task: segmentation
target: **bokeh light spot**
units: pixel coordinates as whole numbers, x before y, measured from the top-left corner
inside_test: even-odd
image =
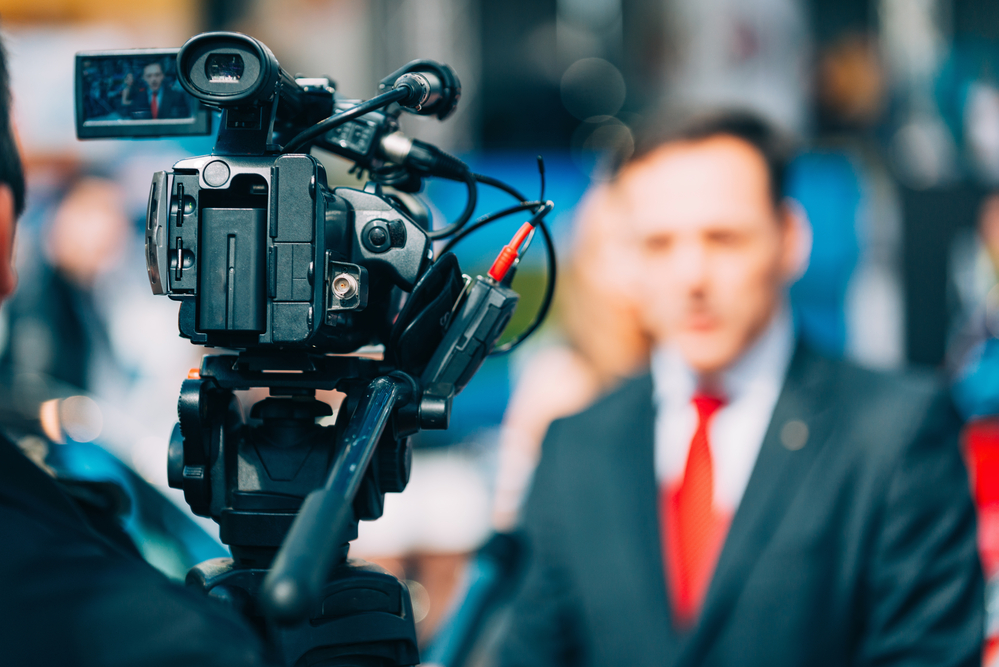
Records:
[[[626,87],[623,75],[612,63],[600,58],[583,58],[570,65],[561,78],[561,98],[564,106],[572,115],[581,120],[600,115],[613,116],[620,110],[624,103],[626,95]]]

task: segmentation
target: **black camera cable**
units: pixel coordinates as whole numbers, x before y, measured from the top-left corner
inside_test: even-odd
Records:
[[[421,175],[434,176],[464,182],[468,193],[465,208],[456,220],[442,228],[428,231],[428,237],[432,240],[445,238],[459,231],[471,219],[477,204],[477,181],[475,176],[464,162],[431,144],[417,140],[411,140],[401,165]],[[404,103],[413,94],[405,84],[334,115],[301,132],[290,140],[281,152],[288,153],[306,150],[312,141],[336,127],[394,102]]]
[[[521,334],[507,343],[494,349],[492,354],[502,354],[512,351],[538,328],[549,310],[553,298],[556,269],[556,259],[553,240],[543,219],[553,208],[552,202],[543,200],[545,188],[545,170],[542,158],[538,156],[538,165],[541,182],[541,195],[538,201],[530,202],[515,188],[494,178],[474,173],[461,160],[426,142],[413,139],[402,161],[403,166],[419,173],[465,182],[468,194],[465,208],[455,221],[437,230],[429,230],[427,234],[431,241],[452,237],[446,245],[442,255],[467,235],[487,224],[521,211],[531,210],[535,214],[529,223],[533,230],[539,227],[545,240],[548,265],[548,278],[541,306],[533,321]],[[365,114],[396,102],[404,104],[415,92],[405,84],[393,89],[334,115],[301,132],[290,140],[281,152],[288,153],[305,150],[311,141],[334,128]],[[518,205],[483,217],[470,227],[465,228],[477,205],[477,188],[479,182],[504,191],[522,203]],[[511,282],[520,258],[518,253],[510,267],[507,283]],[[535,233],[531,231],[520,253],[527,250]]]
[[[547,265],[547,279],[541,305],[531,323],[515,338],[495,348],[490,354],[499,355],[511,352],[538,329],[550,310],[553,299],[557,270],[557,259],[552,236],[544,218],[554,207],[553,202],[544,200],[546,185],[544,163],[539,155],[538,165],[541,182],[539,201],[527,201],[525,196],[512,186],[489,176],[474,174],[475,181],[502,190],[521,203],[482,217],[470,226],[464,228],[447,242],[440,254],[442,256],[469,235],[485,226],[508,216],[524,211],[530,211],[535,213],[528,223],[532,230],[519,246],[517,254],[502,277],[502,283],[508,287],[511,283],[521,256],[525,253],[530,244],[536,230],[540,229],[545,242]]]
[[[468,195],[466,205],[461,215],[453,222],[437,230],[429,230],[426,235],[432,240],[437,240],[451,236],[461,231],[472,217],[477,203],[477,183],[474,175],[466,166],[465,176],[461,179],[465,182],[467,186]]]

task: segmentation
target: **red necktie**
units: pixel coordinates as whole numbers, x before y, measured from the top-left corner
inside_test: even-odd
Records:
[[[680,628],[689,628],[697,619],[727,532],[730,516],[714,507],[714,473],[708,435],[711,418],[724,403],[721,398],[697,393],[692,399],[698,414],[698,424],[689,448],[682,480],[661,490],[660,500],[666,556],[666,569],[676,625]]]
[[[153,119],[158,119],[158,107],[157,94],[153,93],[151,100],[151,115]]]

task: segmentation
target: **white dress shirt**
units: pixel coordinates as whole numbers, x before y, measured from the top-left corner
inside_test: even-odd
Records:
[[[714,475],[714,502],[718,510],[733,514],[739,505],[758,455],[780,393],[795,345],[794,329],[788,309],[783,306],[760,337],[742,357],[716,379],[726,402],[714,415],[709,428],[709,439]],[[655,437],[655,470],[658,485],[678,483],[682,480],[689,446],[697,426],[697,411],[691,401],[701,379],[684,361],[676,349],[664,345],[653,352],[651,365],[656,408]]]

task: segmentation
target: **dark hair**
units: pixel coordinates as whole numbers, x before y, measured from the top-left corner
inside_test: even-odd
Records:
[[[721,109],[709,111],[688,112],[666,111],[653,115],[653,120],[644,122],[635,129],[633,147],[628,145],[628,150],[619,152],[613,159],[612,168],[614,174],[618,174],[625,166],[640,160],[666,144],[681,142],[695,142],[719,136],[731,136],[750,144],[764,159],[768,172],[771,196],[775,206],[785,197],[785,185],[787,166],[793,154],[792,142],[758,115],[747,110]]]
[[[19,150],[13,134],[11,122],[11,97],[7,64],[7,56],[5,47],[0,42],[0,182],[5,183],[10,186],[14,199],[15,215],[19,216],[24,209],[25,199],[25,178]]]

